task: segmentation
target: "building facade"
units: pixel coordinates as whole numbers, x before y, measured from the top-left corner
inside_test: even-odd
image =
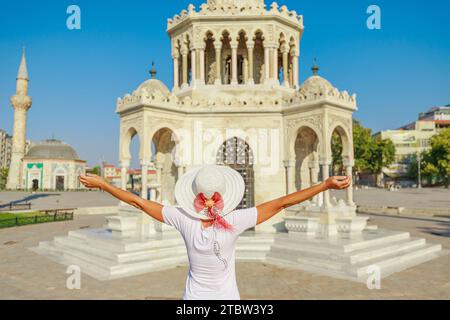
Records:
[[[33,145],[24,157],[22,163],[23,165],[22,170],[21,189],[28,191],[68,191],[85,189],[79,180],[77,176],[85,174],[86,166],[86,161],[80,160],[75,150],[70,146],[58,140],[52,139]]]
[[[11,161],[11,159],[12,137],[5,132],[4,130],[0,130],[0,169],[9,168]]]
[[[121,168],[117,167],[112,164],[104,164],[102,176],[111,184],[118,187],[121,187]],[[127,184],[126,189],[132,191],[140,191],[142,188],[142,169],[128,169],[126,175],[127,173]],[[156,172],[155,168],[150,167],[147,172],[147,185],[148,189],[156,183]],[[147,196],[151,193],[147,190]]]
[[[339,90],[318,74],[318,67],[314,66],[312,75],[299,86],[299,66],[300,44],[303,31],[303,17],[275,3],[267,8],[262,0],[208,0],[197,11],[193,5],[168,21],[168,33],[172,44],[173,86],[172,90],[153,76],[132,92],[117,100],[117,111],[120,117],[120,155],[122,187],[127,188],[129,167],[131,162],[130,143],[138,135],[140,144],[139,158],[143,174],[142,197],[147,198],[149,189],[151,198],[160,202],[175,204],[173,192],[177,179],[189,169],[206,164],[218,164],[230,166],[240,172],[246,184],[246,192],[240,208],[248,207],[312,185],[328,177],[332,160],[331,141],[334,131],[340,135],[344,145],[343,156],[347,173],[351,176],[353,163],[352,115],[357,109],[355,96]],[[327,191],[322,198],[313,199],[314,206],[327,212],[334,206]],[[150,166],[155,166],[157,174],[156,184],[149,188],[145,176]],[[353,193],[349,188],[347,198],[350,215],[354,214]],[[325,214],[323,219],[332,222],[333,218]]]
[[[424,113],[420,113],[417,121],[402,127],[396,130],[389,130],[383,131],[378,134],[382,139],[388,139],[392,140],[396,148],[395,163],[384,169],[382,173],[391,178],[403,178],[407,176],[410,164],[418,155],[431,148],[431,138],[442,130],[450,127],[450,105],[439,107],[434,107]]]

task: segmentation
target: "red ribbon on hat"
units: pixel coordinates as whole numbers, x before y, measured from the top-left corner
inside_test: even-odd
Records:
[[[199,193],[196,197],[194,201],[194,206],[197,213],[202,211],[206,211],[207,216],[213,221],[213,225],[219,229],[227,230],[232,232],[233,228],[219,213],[223,210],[224,204],[223,199],[220,193],[216,192],[209,200],[203,193]]]

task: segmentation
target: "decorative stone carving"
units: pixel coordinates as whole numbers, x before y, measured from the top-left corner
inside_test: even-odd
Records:
[[[269,10],[267,10],[263,0],[211,0],[206,3],[202,4],[199,11],[195,11],[195,6],[189,5],[187,10],[182,10],[180,15],[176,15],[171,19],[166,20],[168,29],[174,28],[176,26],[187,19],[198,16],[216,16],[239,15],[276,15],[292,21],[298,24],[302,29],[303,25],[303,21],[302,16],[298,16],[295,11],[289,11],[286,6],[282,6],[279,10],[277,4],[273,3]]]
[[[300,233],[304,234],[308,236],[314,236],[318,232],[319,222],[319,218],[310,217],[292,216],[288,216],[284,218],[285,222],[285,226],[289,233],[292,234]]]
[[[349,234],[353,235],[362,233],[362,231],[366,228],[369,217],[363,217],[359,216],[357,217],[352,217],[336,218],[336,226],[338,233],[345,234]]]
[[[307,125],[311,127],[321,133],[323,129],[323,125],[322,116],[320,115],[313,115],[315,116],[310,116],[302,118],[291,120],[288,121],[288,129],[292,130],[293,129],[298,129],[302,124]]]
[[[344,129],[347,130],[351,130],[353,121],[351,116],[347,117],[340,116],[335,114],[330,114],[328,118],[328,127],[331,128],[336,128],[334,127],[338,124],[336,123],[341,123],[345,126]]]

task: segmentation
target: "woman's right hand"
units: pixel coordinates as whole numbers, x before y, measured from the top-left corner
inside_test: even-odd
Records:
[[[103,189],[103,188],[107,183],[103,178],[97,175],[91,174],[88,174],[84,175],[80,175],[79,178],[80,182],[86,187],[90,189]]]

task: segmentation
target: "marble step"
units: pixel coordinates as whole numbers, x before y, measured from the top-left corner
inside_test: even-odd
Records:
[[[410,239],[409,233],[405,232],[399,232],[395,233],[382,234],[374,239],[355,239],[351,242],[345,239],[326,239],[302,238],[292,238],[287,235],[278,235],[275,237],[274,246],[281,247],[285,247],[294,250],[298,249],[325,254],[325,255],[332,254],[350,254],[353,252],[359,252],[373,248],[381,247],[387,245],[400,241],[406,241]]]
[[[288,261],[282,258],[278,258],[272,255],[268,255],[266,261],[268,263],[278,266],[282,268],[290,268],[296,270],[307,272],[314,274],[341,279],[353,281],[360,281],[356,277],[352,277],[346,273],[336,269],[330,268],[325,269],[321,267],[317,267],[313,265],[307,263],[303,264],[299,262]]]
[[[187,262],[187,257],[180,255],[172,256],[152,261],[144,261],[133,263],[119,264],[97,257],[85,255],[78,251],[65,248],[64,257],[65,261],[80,266],[82,272],[86,273],[98,279],[110,279],[119,278],[124,275],[128,276],[165,269],[172,268]]]
[[[442,250],[442,246],[434,244],[425,244],[424,246],[418,249],[411,249],[399,255],[394,255],[387,258],[369,260],[355,265],[352,265],[349,271],[359,278],[367,276],[369,266],[378,266],[381,270],[382,276],[386,276],[393,273],[407,268],[431,259],[437,257],[438,253]]]
[[[358,250],[365,249],[376,246],[381,245],[395,241],[400,240],[410,239],[410,232],[392,232],[392,234],[384,236],[379,238],[357,242],[346,244],[344,246],[344,252],[352,252]],[[377,230],[375,231],[367,231],[370,233],[377,233],[381,230]]]
[[[184,244],[180,244],[172,247],[156,248],[141,251],[125,252],[120,253],[114,252],[109,252],[101,248],[97,248],[90,245],[83,241],[82,240],[64,237],[55,238],[55,242],[61,247],[61,250],[68,248],[82,252],[83,254],[97,256],[118,263],[132,263],[141,261],[156,260],[164,258],[173,255],[186,255],[186,250]]]
[[[279,242],[272,246],[271,251],[284,252],[288,254],[290,260],[294,261],[296,257],[307,256],[312,258],[323,259],[329,261],[333,261],[354,264],[372,259],[394,254],[398,254],[413,248],[418,248],[426,244],[425,239],[410,238],[405,240],[395,241],[391,243],[383,244],[368,248],[346,253],[340,250],[317,250],[313,245],[312,247],[305,244],[298,246],[290,244],[280,246]]]
[[[343,261],[338,259],[334,259],[318,258],[313,256],[294,253],[290,250],[276,249],[272,248],[272,249],[267,255],[268,260],[273,259],[280,261],[284,261],[287,263],[291,263],[304,265],[308,265],[326,270],[341,271],[345,265]]]
[[[327,276],[362,282],[366,281],[369,275],[368,268],[374,265],[379,266],[382,277],[386,277],[396,272],[398,272],[435,258],[437,257],[442,248],[441,245],[427,244],[422,244],[421,247],[405,249],[405,251],[400,254],[396,252],[382,258],[376,258],[353,265],[336,261],[319,259],[308,257],[304,257],[297,259],[290,257],[288,253],[270,252],[267,256],[267,261],[274,264],[290,266],[297,269]]]
[[[90,245],[110,251],[119,253],[122,252],[130,252],[162,248],[176,246],[184,243],[182,237],[178,234],[173,234],[162,237],[160,236],[156,236],[144,239],[136,239],[130,238],[120,239],[116,239],[109,236],[98,236],[94,233],[88,233],[81,231],[69,231],[69,237],[84,240]]]
[[[407,240],[403,240],[389,244],[385,244],[379,245],[375,247],[370,248],[370,251],[366,249],[361,249],[357,251],[354,251],[347,255],[347,257],[345,257],[349,259],[350,264],[354,264],[367,262],[373,259],[378,259],[390,254],[400,254],[407,251],[420,248],[426,245],[426,240],[422,238],[411,238]]]

